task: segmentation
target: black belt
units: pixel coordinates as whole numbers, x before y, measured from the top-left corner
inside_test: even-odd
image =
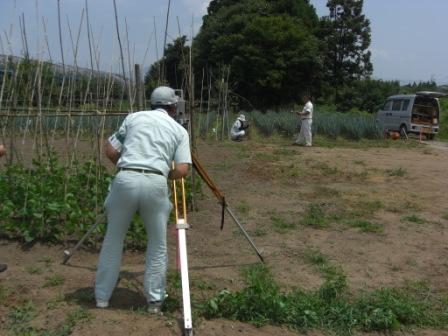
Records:
[[[163,173],[157,170],[142,169],[134,168],[118,168],[118,171],[131,171],[140,173],[145,174],[151,174],[162,175],[163,177]]]

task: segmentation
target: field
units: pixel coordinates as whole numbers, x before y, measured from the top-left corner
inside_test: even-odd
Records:
[[[389,328],[401,335],[446,335],[446,306],[448,290],[446,275],[448,271],[446,239],[448,232],[448,207],[446,200],[448,161],[448,148],[444,142],[434,146],[416,143],[413,139],[409,143],[377,141],[341,142],[318,139],[316,147],[306,148],[291,146],[288,140],[274,137],[260,141],[249,140],[238,143],[206,140],[198,143],[199,157],[266,259],[266,266],[282,293],[290,293],[298,289],[308,293],[322,289],[329,279],[346,279],[345,296],[352,297],[385,289],[397,289],[430,304],[433,313],[442,311],[442,317],[431,322],[423,320]],[[119,284],[112,298],[110,308],[103,310],[95,309],[92,287],[99,250],[93,246],[79,251],[66,266],[60,264],[65,245],[25,245],[12,241],[0,240],[0,261],[8,264],[8,270],[0,275],[0,335],[180,335],[182,327],[182,316],[178,306],[180,294],[175,268],[175,245],[172,225],[169,234],[170,247],[169,306],[161,318],[145,314],[145,300],[142,293],[143,252],[129,250],[125,251]],[[202,192],[195,197],[196,211],[190,213],[189,222],[194,226],[188,233],[190,276],[194,307],[195,335],[299,335],[300,331],[267,324],[255,320],[245,323],[224,318],[205,319],[199,312],[206,301],[225,289],[232,293],[240,291],[245,287],[243,272],[259,264],[258,258],[230,218],[226,217],[224,231],[219,231],[221,208],[203,182]],[[307,335],[339,334],[338,329],[322,325],[320,330],[311,329]],[[364,334],[361,327],[342,333]],[[416,309],[410,299],[405,308]],[[370,328],[368,335],[376,335],[375,328]]]

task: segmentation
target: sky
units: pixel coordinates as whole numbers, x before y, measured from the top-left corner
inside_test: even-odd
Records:
[[[364,0],[364,13],[371,23],[371,47],[374,79],[399,80],[403,83],[434,79],[439,83],[448,84],[448,45],[445,41],[448,34],[448,26],[446,22],[448,7],[448,0]],[[59,41],[57,0],[0,0],[0,53],[6,54],[23,55],[25,45],[22,40],[21,28],[24,20],[28,49],[31,57],[42,59],[52,59],[58,62],[62,60]],[[126,62],[131,64],[138,63],[147,68],[162,55],[168,0],[116,0],[121,39]],[[94,48],[94,58],[98,59],[102,70],[120,72],[120,53],[115,24],[113,0],[87,0]],[[79,66],[90,67],[90,56],[87,35],[86,14],[82,15],[86,0],[60,0],[62,35],[62,43],[65,63],[74,64],[76,51],[76,61]],[[171,0],[167,34],[167,44],[180,35],[186,35],[190,40],[200,29],[203,14],[205,16],[209,0]],[[310,0],[319,16],[328,15],[327,0]]]

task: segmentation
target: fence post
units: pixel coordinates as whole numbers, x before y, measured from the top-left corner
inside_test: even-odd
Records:
[[[143,104],[142,84],[141,75],[140,65],[139,64],[135,64],[135,81],[136,89],[137,101],[138,109],[139,111],[143,110],[144,105]]]

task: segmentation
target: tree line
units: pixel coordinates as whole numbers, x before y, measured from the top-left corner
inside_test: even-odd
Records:
[[[203,94],[204,82],[216,90],[220,82],[225,81],[233,100],[243,108],[256,108],[261,110],[300,103],[302,94],[309,93],[322,104],[329,105],[340,111],[359,110],[373,112],[386,96],[397,93],[401,90],[400,82],[371,79],[373,68],[369,48],[371,41],[370,21],[363,13],[363,0],[327,0],[328,15],[319,18],[309,0],[212,0],[209,5],[200,30],[191,43],[192,70],[195,78],[195,95]],[[145,77],[147,91],[162,83],[178,88],[187,87],[189,75],[190,49],[186,36],[181,36],[166,46],[163,57],[151,66]]]

